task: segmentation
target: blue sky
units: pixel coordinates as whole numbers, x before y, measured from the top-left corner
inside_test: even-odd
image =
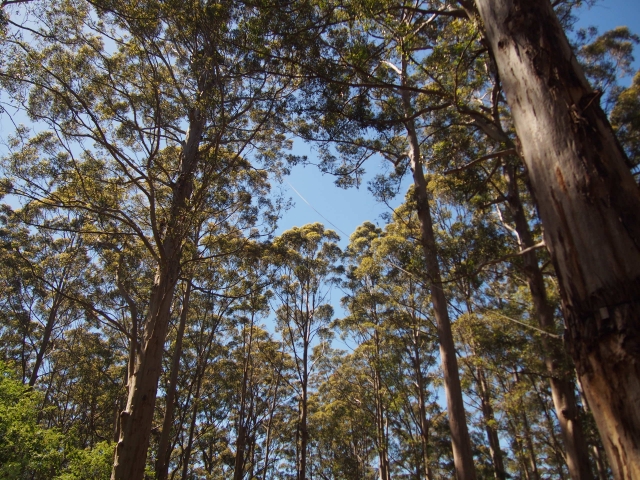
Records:
[[[352,188],[348,190],[340,189],[333,184],[334,178],[328,175],[322,175],[317,168],[312,165],[307,167],[298,166],[293,169],[292,173],[282,185],[285,194],[290,195],[295,206],[285,213],[279,224],[278,233],[293,227],[315,222],[321,222],[328,228],[337,229],[342,238],[342,247],[348,244],[348,237],[357,226],[368,220],[381,226],[385,223],[380,218],[381,213],[390,211],[388,207],[375,201],[364,184],[358,189]],[[640,34],[640,0],[600,0],[597,4],[589,9],[583,8],[576,28],[584,28],[592,25],[598,27],[600,33],[618,26],[626,25],[635,33]],[[312,147],[301,142],[296,142],[295,154],[308,155],[309,161],[314,162],[316,155]],[[370,177],[384,165],[382,160],[371,159],[365,167]],[[304,202],[291,187],[295,188],[313,208]],[[398,205],[403,199],[403,195],[399,195],[394,206]],[[640,47],[636,51],[636,59],[640,58]],[[637,59],[635,65],[636,70],[640,68],[640,63]]]

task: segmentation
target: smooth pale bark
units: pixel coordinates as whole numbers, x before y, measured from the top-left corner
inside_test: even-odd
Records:
[[[566,463],[572,480],[594,480],[589,459],[589,452],[581,424],[574,384],[560,366],[563,354],[559,345],[547,336],[542,336],[544,362],[548,373],[554,406],[556,411],[566,453]],[[535,313],[540,327],[545,331],[553,332],[556,326],[553,309],[548,299],[543,277],[534,248],[534,242],[521,200],[514,166],[508,163],[505,168],[508,182],[507,202],[514,218],[515,228],[521,243],[521,248],[526,252],[521,255],[524,265],[524,272],[532,298]]]
[[[640,193],[626,163],[626,159],[599,104],[599,94],[590,89],[548,0],[476,0],[512,115],[544,229],[545,240],[558,274],[567,331],[566,340],[603,441],[614,474],[617,479],[636,479],[640,478],[640,264]]]
[[[156,473],[156,480],[166,480],[168,477],[168,470],[171,451],[169,443],[173,423],[175,404],[175,399],[182,347],[183,338],[188,314],[192,287],[191,281],[187,281],[182,303],[182,308],[176,338],[172,360],[171,370],[169,382],[167,389],[165,413],[163,420],[163,425],[158,445],[158,451],[155,469]]]
[[[456,476],[458,480],[475,480],[476,476],[470,438],[467,425],[455,347],[451,327],[446,298],[443,291],[435,237],[428,196],[427,187],[423,169],[418,138],[414,120],[406,120],[405,124],[409,146],[409,160],[414,182],[414,195],[420,227],[421,239],[429,282],[429,291],[436,320],[441,364],[443,373],[449,423]],[[404,107],[407,118],[412,118],[412,106],[408,91],[403,92]],[[406,60],[403,64],[402,82],[406,83]]]
[[[188,209],[187,204],[193,188],[193,177],[198,159],[198,149],[202,136],[204,123],[199,113],[195,112],[191,116],[190,125],[181,157],[179,177],[173,189],[173,198],[167,225],[167,234],[159,243],[160,259],[149,304],[149,311],[145,321],[141,349],[136,353],[134,372],[129,382],[129,393],[126,408],[120,415],[121,428],[120,437],[116,447],[111,480],[143,480],[152,426],[158,383],[161,371],[164,347],[175,289],[179,278],[183,248],[183,240],[188,232],[184,231],[185,217]]]

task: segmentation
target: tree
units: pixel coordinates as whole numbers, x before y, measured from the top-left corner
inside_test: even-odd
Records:
[[[378,179],[380,196],[384,198],[393,188],[394,181],[409,171],[414,184],[412,204],[418,213],[421,229],[420,236],[428,279],[424,287],[430,296],[437,325],[447,404],[457,476],[462,479],[475,479],[473,456],[468,431],[446,296],[442,288],[438,249],[434,234],[432,212],[425,176],[425,166],[428,155],[427,139],[432,134],[431,121],[436,113],[451,106],[458,93],[458,78],[452,78],[440,62],[446,53],[459,52],[463,69],[473,64],[477,55],[465,48],[473,31],[456,20],[465,15],[463,11],[451,9],[439,2],[401,3],[381,1],[369,3],[348,2],[323,42],[322,64],[304,65],[311,79],[305,89],[308,103],[301,106],[311,120],[298,129],[301,135],[310,140],[323,142],[323,169],[340,176],[338,183],[345,186],[358,184],[365,160],[377,154],[393,163],[393,172]],[[473,85],[479,81],[476,68],[471,68],[461,76],[460,83]],[[442,39],[432,55],[427,53]],[[449,96],[449,88],[456,93]],[[330,148],[335,144],[337,153]]]
[[[563,31],[548,1],[476,0],[477,6],[511,111],[545,232],[545,239],[558,274],[567,331],[566,340],[577,367],[577,372],[604,442],[616,478],[629,479],[640,476],[640,421],[636,407],[640,399],[637,358],[640,335],[636,300],[640,283],[640,193],[626,163],[626,158],[599,104],[599,93],[591,89],[578,65]]]
[[[136,309],[141,319],[130,318],[131,361],[128,402],[120,418],[120,437],[115,457],[113,478],[142,479],[151,432],[157,391],[174,293],[184,264],[192,258],[184,253],[195,246],[189,243],[195,229],[211,216],[220,215],[212,225],[241,237],[256,222],[260,210],[257,200],[267,192],[266,171],[252,168],[246,156],[262,160],[264,165],[275,165],[286,140],[273,129],[283,89],[264,68],[265,61],[249,49],[260,39],[259,11],[232,3],[172,2],[147,2],[143,5],[117,1],[94,3],[61,0],[46,6],[35,5],[32,12],[39,21],[25,39],[14,35],[4,51],[3,85],[15,95],[16,104],[51,130],[30,135],[20,129],[6,164],[12,180],[4,184],[12,194],[24,197],[25,202],[92,216],[93,233],[119,247],[134,237],[150,255],[155,273],[145,304]],[[227,222],[222,220],[232,209],[237,209]]]
[[[326,230],[322,224],[314,223],[286,231],[273,240],[274,264],[277,274],[274,292],[279,305],[276,312],[278,328],[281,332],[283,340],[291,354],[295,363],[296,385],[299,407],[299,416],[296,428],[296,454],[297,480],[307,479],[307,459],[309,440],[309,432],[308,428],[310,381],[314,368],[327,346],[327,327],[333,314],[333,308],[326,302],[329,294],[328,286],[337,270],[336,262],[342,254],[336,242],[340,239],[333,230]]]

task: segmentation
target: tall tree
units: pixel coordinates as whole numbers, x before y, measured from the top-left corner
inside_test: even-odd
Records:
[[[338,268],[336,264],[342,254],[336,242],[340,239],[333,230],[326,230],[322,224],[314,223],[286,231],[273,241],[275,267],[277,271],[276,287],[274,291],[278,305],[276,313],[278,327],[295,363],[296,381],[296,390],[298,395],[299,413],[296,429],[296,454],[297,480],[307,480],[307,460],[309,441],[308,419],[309,415],[309,398],[312,374],[327,344],[328,325],[333,314],[333,309],[328,302],[329,286]]]
[[[39,21],[26,38],[12,37],[3,67],[3,82],[27,113],[51,129],[28,140],[28,133],[22,130],[7,165],[14,182],[10,192],[33,203],[93,215],[95,231],[121,238],[137,237],[153,260],[155,275],[146,303],[139,308],[141,335],[135,328],[129,333],[133,343],[128,400],[120,419],[120,433],[112,478],[142,479],[152,426],[157,389],[174,294],[184,262],[192,258],[183,254],[193,246],[189,241],[195,228],[211,215],[221,214],[217,224],[239,236],[257,221],[257,206],[250,203],[267,192],[266,173],[249,167],[248,155],[274,164],[285,139],[272,130],[283,89],[264,68],[264,62],[249,47],[261,36],[256,17],[262,12],[230,2],[146,2],[142,4],[114,1],[93,4],[63,0],[46,5],[34,4],[33,15]],[[234,207],[238,213],[227,217]]]
[[[640,419],[637,406],[640,401],[638,356],[640,341],[637,300],[640,286],[640,192],[628,168],[626,158],[599,103],[599,93],[590,87],[581,70],[549,2],[545,0],[475,0],[511,111],[545,232],[545,239],[558,274],[567,331],[566,340],[577,367],[578,374],[601,434],[616,478],[629,479],[640,476]]]

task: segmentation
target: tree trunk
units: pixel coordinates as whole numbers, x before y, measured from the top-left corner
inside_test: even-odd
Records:
[[[567,331],[566,340],[606,449],[614,475],[619,479],[635,479],[640,478],[640,290],[640,193],[626,163],[626,158],[599,104],[599,93],[590,89],[548,0],[476,0],[511,111],[545,232],[545,239],[558,274]]]
[[[543,335],[541,339],[545,366],[548,372],[553,401],[559,422],[566,454],[566,463],[572,480],[594,480],[590,464],[588,447],[581,424],[574,384],[561,367],[563,353],[558,345],[554,344],[553,340]],[[539,266],[534,246],[534,242],[520,197],[514,165],[507,163],[506,168],[508,183],[507,201],[514,219],[516,231],[520,239],[522,249],[528,251],[522,255],[525,276],[531,293],[535,313],[540,327],[545,331],[553,332],[556,328],[553,309],[549,303],[542,273]]]
[[[412,334],[413,340],[413,360],[418,395],[419,409],[419,427],[421,439],[422,455],[424,474],[426,480],[432,480],[432,476],[429,458],[429,437],[430,425],[427,417],[426,404],[426,380],[422,372],[422,359],[420,353],[419,343],[420,331],[414,318],[414,325]]]
[[[172,361],[171,371],[169,383],[167,389],[165,415],[164,414],[163,425],[158,446],[158,455],[156,463],[156,480],[166,480],[168,476],[169,461],[171,453],[169,442],[174,417],[175,399],[178,376],[182,351],[182,342],[188,314],[192,286],[190,279],[186,283],[186,287],[183,298],[182,306]]]
[[[540,480],[540,476],[537,467],[537,459],[535,450],[533,442],[532,434],[528,419],[524,408],[522,405],[522,420],[526,443],[527,443],[527,449],[529,453],[529,466],[531,470],[533,480]]]
[[[143,350],[136,358],[135,373],[130,380],[129,393],[126,409],[121,414],[121,434],[116,449],[112,480],[141,480],[144,476],[144,471],[153,418],[158,382],[160,376],[162,356],[164,352],[164,341],[169,320],[174,288],[178,278],[177,266],[157,273],[147,324],[152,328],[146,329]]]
[[[253,319],[253,315],[249,327],[249,337],[247,343],[246,335],[243,331],[243,340],[245,343],[246,351],[244,357],[243,372],[240,396],[240,406],[238,416],[238,425],[236,443],[236,452],[234,466],[234,480],[241,480],[244,476],[244,466],[246,462],[247,432],[246,424],[247,396],[247,386],[250,381],[250,370],[252,367],[251,360],[254,328]],[[247,327],[244,327],[245,332]]]
[[[308,417],[308,383],[309,379],[308,364],[309,359],[308,357],[310,344],[309,337],[309,318],[307,315],[304,333],[304,339],[302,365],[301,392],[300,407],[300,414],[298,427],[300,451],[297,480],[306,480],[307,453],[308,443],[308,427],[307,423]]]
[[[447,303],[442,286],[440,270],[425,178],[421,158],[418,138],[413,120],[406,120],[405,124],[409,146],[410,165],[414,182],[414,195],[420,227],[422,244],[430,287],[431,298],[437,325],[441,364],[443,372],[449,422],[456,475],[458,480],[475,480],[476,477],[470,438],[467,427],[456,353],[448,311]],[[412,109],[408,91],[404,91],[403,100],[406,116],[411,119]],[[407,69],[403,64],[403,72]]]
[[[376,427],[377,445],[379,464],[378,472],[379,474],[379,480],[390,480],[390,474],[388,452],[388,448],[384,400],[382,397],[382,378],[377,363],[380,358],[380,341],[378,331],[374,330],[374,342],[376,349],[375,353],[376,357],[374,364],[374,393],[376,409],[375,413]]]
[[[188,480],[189,465],[191,453],[192,451],[198,412],[200,400],[200,393],[203,379],[205,374],[206,364],[204,361],[205,365],[203,365],[202,370],[197,373],[197,380],[196,388],[193,399],[192,410],[192,416],[189,429],[189,433],[186,446],[183,453],[182,464],[182,480]]]
[[[28,384],[32,388],[35,384],[38,377],[38,373],[43,361],[45,353],[49,347],[51,336],[57,317],[58,310],[62,302],[63,297],[60,293],[56,293],[49,313],[43,334],[43,338],[40,345]]]
[[[491,403],[491,397],[489,387],[482,366],[476,366],[476,372],[481,402],[481,408],[484,420],[485,429],[489,443],[489,447],[493,465],[495,478],[498,480],[506,480],[506,475],[503,457],[498,432],[494,426],[496,422],[493,407]]]
[[[188,214],[187,204],[193,188],[193,176],[198,160],[198,149],[203,133],[204,123],[199,113],[195,110],[191,115],[189,128],[181,156],[180,173],[177,182],[173,188],[173,197],[164,239],[158,238],[159,262],[149,305],[149,311],[145,322],[141,351],[137,354],[134,375],[130,378],[129,393],[126,409],[121,414],[121,430],[120,439],[117,443],[111,480],[143,480],[152,426],[158,383],[161,372],[164,347],[170,316],[173,298],[181,267],[183,240],[188,233],[188,222],[185,218]]]
[[[299,427],[300,449],[300,457],[298,469],[298,480],[306,480],[307,449],[308,443],[308,429],[307,425],[308,407],[306,385],[303,388],[300,410]]]
[[[267,480],[269,468],[269,460],[273,427],[273,422],[277,405],[278,393],[281,377],[281,370],[279,370],[274,389],[273,397],[269,409],[269,414],[266,429],[266,437],[264,445],[265,452],[264,457],[264,465],[262,473],[262,480]]]

